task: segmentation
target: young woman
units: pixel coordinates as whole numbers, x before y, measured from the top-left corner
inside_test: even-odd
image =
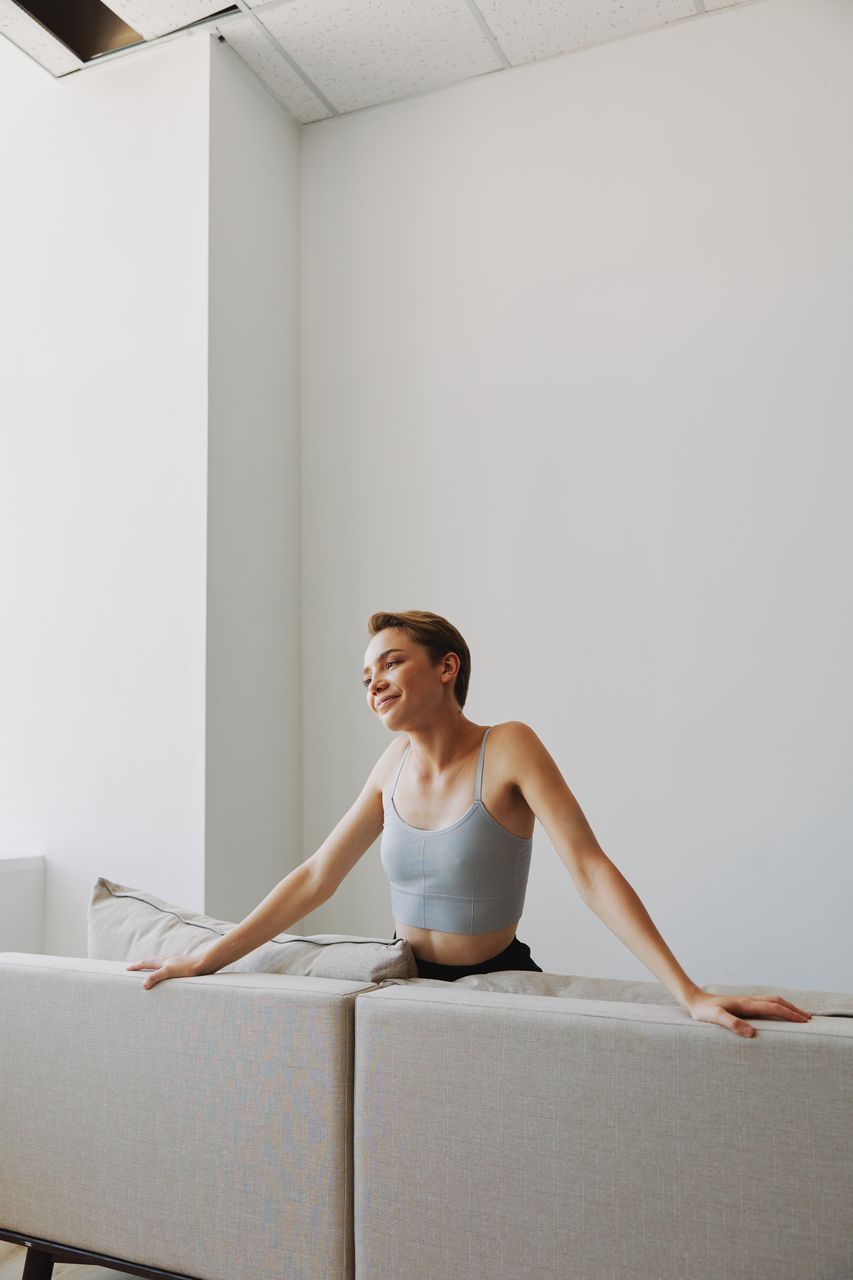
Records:
[[[213,973],[269,940],[328,900],[367,849],[381,836],[380,856],[390,882],[396,933],[412,945],[420,976],[451,980],[469,974],[511,969],[541,970],[516,934],[525,896],[535,818],[540,820],[582,899],[697,1020],[715,1023],[748,1038],[756,1033],[744,1017],[806,1022],[811,1015],[781,997],[709,994],[690,980],[665,943],[637,895],[599,845],[579,805],[545,746],[529,726],[516,720],[493,726],[476,725],[464,715],[471,665],[469,649],[459,631],[441,616],[423,611],[372,614],[362,679],[369,709],[394,736],[372,770],[358,798],[316,852],[280,882],[247,918],[200,955],[146,959],[126,967],[154,970],[142,985],[147,989],[164,979]]]

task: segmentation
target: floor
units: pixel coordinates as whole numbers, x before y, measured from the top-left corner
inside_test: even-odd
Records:
[[[125,1273],[103,1268],[79,1264],[57,1262],[53,1269],[53,1280],[139,1280],[129,1276]],[[26,1249],[6,1241],[0,1240],[0,1280],[21,1280],[26,1253]]]

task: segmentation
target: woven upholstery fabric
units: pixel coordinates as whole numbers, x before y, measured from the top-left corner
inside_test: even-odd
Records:
[[[853,1277],[853,1021],[816,1015],[807,1025],[753,1019],[759,1035],[746,1040],[718,1026],[693,1022],[681,1007],[467,989],[458,983],[392,983],[357,997],[354,1114],[356,1274],[375,1280],[431,1280],[446,1274],[479,1280],[827,1280]]]
[[[0,952],[0,1225],[10,1230],[209,1280],[352,1280],[351,1129],[353,1002],[363,983],[277,975],[216,975],[171,980],[143,991],[143,974],[126,972],[123,963]]]
[[[458,988],[540,996],[551,996],[681,1007],[668,990],[660,983],[652,982],[507,970],[486,974],[468,975],[453,982],[454,988]],[[758,984],[712,984],[704,985],[703,990],[723,994],[779,995],[809,1012],[828,1016],[853,1017],[853,994],[777,987]],[[399,979],[401,984],[445,988],[448,984],[440,979]],[[762,1025],[762,1020],[756,1020],[756,1025]]]
[[[235,927],[234,923],[220,920],[176,905],[147,892],[121,885],[102,877],[95,882],[88,909],[88,958],[122,960],[130,963],[156,956],[188,955],[207,950],[212,943]],[[234,962],[221,968],[216,973],[260,973],[289,974],[375,983],[394,977],[407,978],[417,975],[417,965],[412,947],[404,938],[395,940],[344,935],[314,935],[309,937],[281,934]]]

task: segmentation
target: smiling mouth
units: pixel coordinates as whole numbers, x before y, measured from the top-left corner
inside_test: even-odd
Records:
[[[388,705],[399,697],[399,695],[394,695],[394,696],[384,699],[379,705],[378,709],[380,712]]]

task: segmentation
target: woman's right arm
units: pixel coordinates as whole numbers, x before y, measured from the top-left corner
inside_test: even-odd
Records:
[[[389,764],[402,751],[400,740],[395,738],[377,762],[356,800],[316,852],[286,876],[244,920],[200,954],[149,958],[127,966],[128,970],[153,969],[142,985],[145,990],[166,978],[208,975],[238,960],[308,915],[333,896],[342,881],[380,834],[383,826],[382,790]]]

